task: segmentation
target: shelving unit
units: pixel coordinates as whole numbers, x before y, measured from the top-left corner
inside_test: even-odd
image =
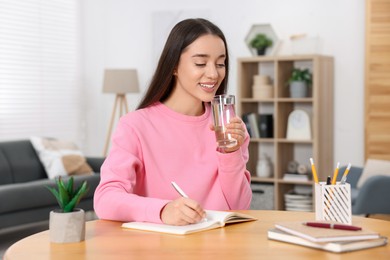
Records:
[[[251,138],[249,149],[250,157],[247,166],[252,175],[252,183],[269,184],[274,185],[274,209],[284,210],[284,194],[291,190],[296,184],[313,185],[311,181],[307,182],[289,181],[283,180],[283,176],[287,169],[288,162],[292,160],[310,166],[309,158],[313,156],[320,181],[324,181],[328,175],[332,175],[334,170],[333,155],[333,57],[318,55],[302,55],[298,56],[263,56],[238,58],[238,79],[237,110],[239,115],[254,112],[260,114],[273,114],[273,138]],[[310,114],[312,140],[290,140],[286,138],[288,116],[293,110],[299,108]],[[309,97],[301,98],[290,98],[288,88],[286,83],[294,67],[309,68],[312,73],[313,81]],[[255,99],[252,94],[253,76],[258,74],[267,75],[271,78],[271,83],[273,87],[273,98]],[[267,178],[261,178],[256,176],[256,165],[261,153],[267,153],[273,163],[273,177]]]

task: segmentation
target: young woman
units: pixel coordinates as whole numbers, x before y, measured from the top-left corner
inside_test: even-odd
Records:
[[[251,201],[250,174],[247,170],[249,136],[241,119],[237,117],[233,118],[228,126],[228,131],[237,141],[237,145],[222,152],[217,149],[215,135],[213,131],[210,102],[215,95],[225,93],[227,86],[229,62],[226,40],[220,29],[212,23],[204,19],[188,19],[180,22],[173,28],[167,40],[151,83],[137,110],[129,113],[121,118],[112,138],[112,147],[101,169],[101,181],[95,192],[94,201],[95,211],[100,218],[121,221],[141,221],[179,225],[197,223],[207,216],[204,209],[219,210],[248,209]],[[185,192],[189,198],[181,197],[170,184],[174,180]]]

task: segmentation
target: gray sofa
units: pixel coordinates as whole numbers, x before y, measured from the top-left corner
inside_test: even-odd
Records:
[[[49,220],[49,211],[59,207],[55,198],[49,191],[46,186],[55,186],[55,181],[48,179],[46,172],[29,140],[14,141],[0,142],[0,230],[6,228],[40,221]],[[93,198],[94,192],[100,180],[100,168],[105,158],[90,158],[86,157],[87,161],[95,173],[87,176],[74,176],[76,188],[86,179],[89,185],[89,192],[81,201],[78,207],[88,211],[93,210]]]
[[[352,166],[349,172],[348,176],[347,181],[351,186],[352,210],[352,214],[357,215],[363,215],[368,216],[374,214],[390,214],[390,205],[389,201],[390,195],[390,177],[378,174],[377,176],[373,176],[367,179],[359,189],[357,186],[357,184],[363,172],[364,168],[362,167],[354,167]],[[340,173],[344,172],[347,166],[342,166],[344,167],[340,167]],[[340,180],[343,174],[338,174],[338,180]]]

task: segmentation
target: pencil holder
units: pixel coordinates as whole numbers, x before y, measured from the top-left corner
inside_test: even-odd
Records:
[[[351,188],[349,183],[342,184],[338,183],[335,185],[328,185],[324,182],[320,182],[319,184],[315,184],[315,206],[316,220],[325,220],[334,221],[346,224],[352,224],[352,215],[351,192]]]

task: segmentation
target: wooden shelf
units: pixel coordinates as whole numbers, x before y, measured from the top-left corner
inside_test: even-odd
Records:
[[[274,186],[274,209],[284,210],[284,194],[290,191],[296,184],[305,185],[312,185],[313,181],[289,181],[283,180],[283,176],[287,169],[288,161],[295,160],[301,164],[310,165],[309,158],[313,158],[315,162],[319,179],[324,181],[328,175],[332,175],[334,166],[333,161],[333,57],[318,55],[300,55],[298,56],[268,56],[246,57],[238,58],[238,80],[237,111],[240,116],[248,113],[273,114],[273,138],[251,138],[249,149],[250,154],[247,166],[252,175],[252,182],[265,184]],[[305,110],[310,114],[312,139],[308,140],[294,140],[286,139],[287,125],[287,120],[290,113],[297,108]],[[309,68],[313,76],[313,81],[309,97],[301,98],[290,98],[286,83],[294,67],[304,67]],[[271,84],[273,88],[273,98],[253,98],[252,94],[253,76],[258,74],[266,75],[271,78]],[[257,161],[261,153],[267,153],[273,163],[273,177],[267,178],[257,177],[256,172]]]

